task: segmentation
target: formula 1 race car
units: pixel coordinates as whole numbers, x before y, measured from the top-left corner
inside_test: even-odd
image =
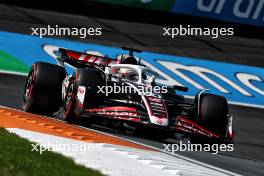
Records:
[[[78,52],[61,48],[58,50],[58,65],[41,62],[34,63],[28,75],[24,91],[23,100],[23,107],[24,111],[56,117],[69,122],[73,122],[77,119],[96,119],[100,121],[106,120],[111,122],[115,122],[124,127],[145,133],[149,131],[158,131],[158,133],[151,133],[158,138],[168,138],[172,134],[184,134],[194,139],[201,138],[230,143],[233,139],[232,118],[228,113],[228,105],[225,97],[207,93],[205,89],[197,93],[192,103],[183,96],[176,94],[177,91],[188,91],[188,88],[179,86],[166,86],[156,83],[157,74],[140,63],[140,59],[134,56],[134,52],[142,52],[138,50],[129,48],[122,48],[129,51],[129,55],[122,55],[115,59],[109,58],[105,56]],[[73,74],[67,74],[64,64],[68,64],[74,68]]]

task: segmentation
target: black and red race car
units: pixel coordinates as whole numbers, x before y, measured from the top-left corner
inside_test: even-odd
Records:
[[[99,121],[117,122],[121,126],[145,133],[152,130],[159,133],[151,133],[158,138],[160,137],[165,138],[175,133],[182,133],[193,138],[202,138],[229,143],[233,141],[233,131],[232,124],[233,118],[229,114],[227,100],[222,96],[206,93],[206,90],[199,91],[192,102],[183,96],[176,94],[177,91],[188,91],[188,88],[175,85],[171,87],[157,84],[155,80],[159,75],[140,63],[140,59],[136,58],[133,53],[142,51],[129,48],[122,48],[129,51],[129,55],[121,55],[115,59],[104,56],[79,52],[60,48],[58,52],[58,65],[41,62],[34,63],[28,75],[23,96],[23,107],[24,111],[52,116],[55,116],[68,122],[72,122],[78,119],[95,119]],[[72,75],[67,74],[64,65],[65,64],[71,65],[75,70]]]

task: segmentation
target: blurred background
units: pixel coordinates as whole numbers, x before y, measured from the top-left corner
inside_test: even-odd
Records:
[[[77,0],[64,2],[60,2],[51,0],[27,1],[11,0],[2,0],[0,7],[0,26],[1,30],[31,34],[30,27],[53,25],[76,27],[103,27],[103,37],[97,37],[82,39],[78,37],[68,37],[72,39],[120,47],[126,44],[144,50],[190,57],[214,60],[219,60],[228,62],[246,64],[260,66],[264,65],[263,57],[264,53],[263,46],[263,26],[264,10],[262,1],[236,0],[166,0],[166,3],[162,0]],[[177,27],[180,25],[190,25],[193,27],[230,27],[234,28],[235,37],[220,37],[216,39],[204,36],[178,36],[175,40],[168,37],[161,37],[163,33],[162,27]]]

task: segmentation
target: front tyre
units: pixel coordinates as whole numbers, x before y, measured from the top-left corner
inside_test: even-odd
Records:
[[[204,94],[201,99],[200,112],[198,118],[198,123],[200,124],[210,131],[223,137],[226,135],[227,128],[228,124],[228,106],[227,101],[224,97],[216,95],[210,94]]]
[[[105,81],[103,73],[100,70],[91,68],[78,68],[74,74],[74,76],[70,78],[70,83],[68,87],[67,88],[65,96],[63,103],[63,107],[61,109],[59,113],[59,118],[70,123],[77,122],[81,120],[81,118],[79,118],[82,114],[84,108],[87,107],[95,107],[99,106],[98,99],[99,101],[101,97],[102,99],[102,95],[97,93],[98,91],[98,86],[102,86],[105,85]],[[80,87],[84,87],[85,88],[84,95],[82,102],[80,102],[80,97],[78,97],[78,92]]]
[[[76,89],[75,82],[73,81],[71,81],[66,92],[65,98],[63,104],[61,115],[61,119],[67,122],[74,122],[75,118],[75,113],[74,113],[76,101]]]

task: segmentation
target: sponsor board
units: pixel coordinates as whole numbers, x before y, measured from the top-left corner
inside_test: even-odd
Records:
[[[264,0],[166,0],[166,2],[163,0],[103,0],[95,0],[101,2],[121,5],[129,7],[135,7],[163,11],[174,13],[180,13],[190,15],[205,17],[226,21],[245,24],[259,26],[264,26]]]
[[[259,26],[264,26],[264,0],[176,0],[174,5],[172,11],[176,13],[181,13],[190,15],[199,16],[217,19],[231,22],[240,23]]]
[[[253,67],[235,64],[230,64],[212,61],[207,61],[200,59],[194,59],[183,57],[146,52],[136,55],[142,58],[143,63],[159,74],[158,82],[167,85],[175,85],[175,84],[189,87],[189,91],[183,95],[194,96],[200,89],[210,89],[212,93],[214,93],[225,96],[231,103],[251,106],[264,107],[264,68]],[[6,32],[0,32],[0,50],[15,58],[25,65],[29,67],[36,61],[42,61],[56,64],[56,52],[59,46],[61,47],[84,52],[89,51],[95,51],[104,55],[115,58],[118,55],[125,52],[118,48],[99,45],[56,39],[44,38],[40,39],[39,37]],[[5,58],[0,58],[0,60],[7,59]],[[66,69],[70,71],[71,67]]]

